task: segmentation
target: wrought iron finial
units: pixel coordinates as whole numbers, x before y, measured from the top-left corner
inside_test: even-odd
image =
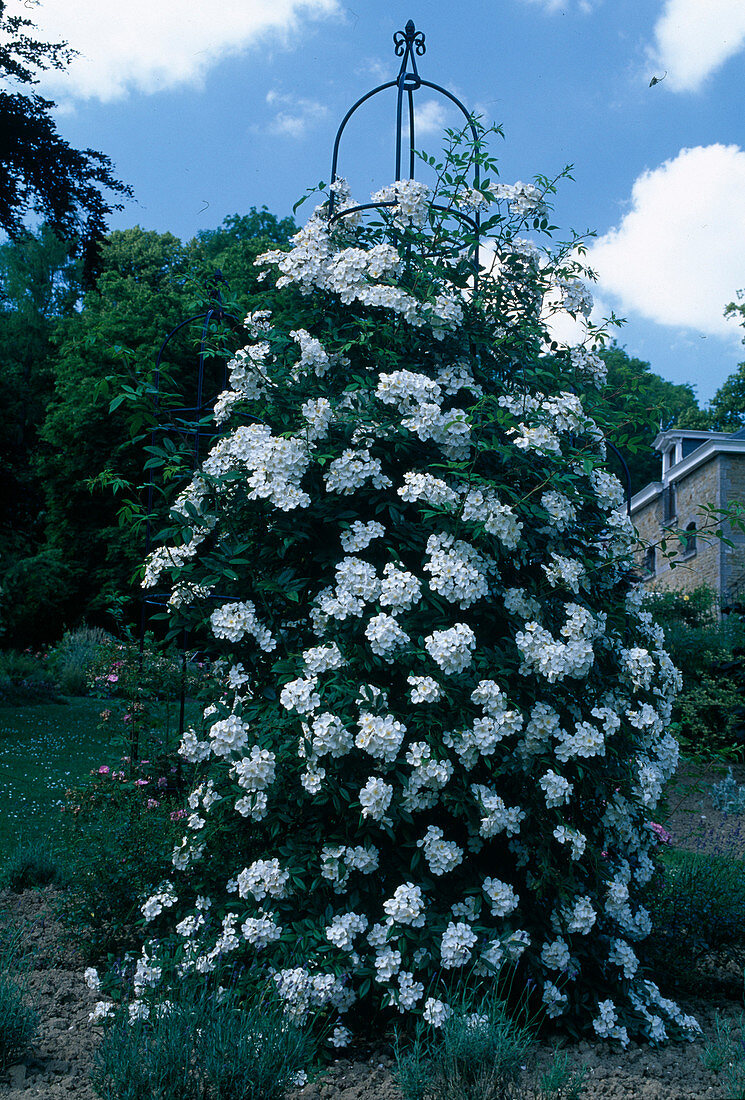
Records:
[[[402,56],[407,49],[415,48],[417,54],[420,56],[426,52],[425,37],[424,33],[416,30],[414,22],[410,19],[406,25],[404,31],[398,31],[394,33],[393,38],[396,56]]]
[[[414,54],[421,56],[426,52],[425,39],[424,33],[416,30],[413,20],[408,20],[404,31],[396,31],[393,37],[396,56],[402,57],[401,65],[396,82],[400,88],[410,91],[418,89],[421,85]]]

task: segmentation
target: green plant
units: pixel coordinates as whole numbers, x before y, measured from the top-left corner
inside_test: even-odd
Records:
[[[702,1063],[707,1070],[721,1076],[727,1100],[741,1100],[745,1093],[745,1016],[741,1017],[738,1027],[738,1034],[734,1034],[732,1021],[724,1020],[718,1011],[715,1016],[715,1033],[713,1039],[707,1040],[700,1055]]]
[[[672,590],[648,592],[645,598],[645,608],[651,612],[656,620],[664,629],[669,642],[668,631],[681,626],[694,627],[705,627],[714,626],[718,620],[718,602],[716,594],[709,586],[703,585],[686,591]]]
[[[741,656],[745,651],[745,618],[735,613],[721,615],[715,593],[705,585],[687,592],[672,591],[648,593],[644,604],[663,628],[667,648],[674,663],[682,673],[683,689],[673,706],[673,716],[683,752],[701,760],[724,755],[731,758],[741,756],[745,745],[745,673]]]
[[[86,679],[88,690],[97,696],[120,700],[127,710],[115,712],[122,722],[121,732],[133,759],[168,750],[174,739],[182,690],[185,696],[198,696],[210,678],[211,670],[209,662],[185,659],[175,646],[164,648],[148,633],[141,642],[126,632],[120,639],[106,634],[102,642],[96,646],[86,667]]]
[[[65,881],[65,871],[60,854],[47,840],[38,838],[21,841],[8,855],[0,870],[0,884],[18,893],[28,887],[61,884]]]
[[[657,931],[645,944],[642,954],[657,979],[665,984],[696,989],[700,982],[701,959],[711,953],[745,943],[745,864],[726,855],[710,855],[672,850],[666,851],[657,874],[650,885],[645,901]]]
[[[315,1046],[309,1032],[291,1021],[268,989],[246,1000],[238,997],[234,988],[218,989],[214,982],[196,989],[190,982],[169,1002],[151,998],[146,1007],[131,1018],[126,1006],[118,1011],[98,1049],[92,1079],[96,1092],[105,1100],[236,1100],[281,1100],[309,1062]]]
[[[714,1035],[712,1039],[706,1039],[700,1057],[703,1066],[710,1072],[718,1073],[727,1065],[732,1053],[732,1049],[735,1045],[735,1040],[732,1033],[732,1022],[722,1017],[718,1010],[715,1014],[714,1027]]]
[[[437,1030],[419,1023],[412,1043],[406,1049],[397,1036],[395,1052],[397,1066],[396,1078],[405,1100],[504,1100],[519,1095],[519,1084],[533,1045],[531,1029],[517,1023],[508,1012],[507,1005],[492,992],[481,998],[462,999]]]
[[[0,949],[0,1070],[12,1063],[25,1053],[38,1031],[38,1015],[28,1003],[28,995],[23,976],[23,961],[19,956],[17,934],[3,939]]]
[[[64,693],[71,695],[88,695],[90,672],[100,659],[99,655],[101,650],[109,646],[113,641],[112,636],[100,628],[83,626],[65,633],[60,641],[50,652],[49,663],[55,674]]]
[[[568,1052],[556,1049],[548,1067],[539,1078],[537,1100],[580,1100],[588,1071],[586,1065],[577,1070],[571,1066]]]
[[[31,652],[20,652],[13,650],[0,651],[0,704],[13,705],[28,703],[53,701],[59,697],[59,691],[56,681],[47,668],[44,655]]]
[[[692,758],[705,761],[714,758],[741,759],[744,746],[742,713],[743,695],[730,676],[718,674],[713,668],[684,678],[684,689],[677,699],[673,712],[679,741],[684,754]]]
[[[727,775],[722,781],[713,785],[711,795],[714,806],[718,809],[729,814],[745,814],[745,785],[738,785],[734,778],[731,766]]]
[[[467,994],[451,997],[452,1012],[437,1028],[424,1026],[420,1021],[409,1039],[397,1031],[395,1041],[396,1079],[405,1100],[508,1100],[526,1095],[530,1083],[537,1100],[578,1100],[587,1071],[573,1069],[567,1053],[555,1050],[549,1065],[536,1082],[531,1068],[536,1021],[525,1020],[525,1004],[516,1010],[492,991],[479,997]]]
[[[180,768],[166,759],[136,763],[124,762],[120,771],[102,765],[81,787],[69,791],[62,815],[61,840],[65,871],[70,886],[56,902],[74,937],[83,943],[92,957],[98,959],[117,954],[132,946],[142,921],[141,904],[153,880],[165,878],[171,867],[171,854],[180,829],[179,820],[185,816]]]

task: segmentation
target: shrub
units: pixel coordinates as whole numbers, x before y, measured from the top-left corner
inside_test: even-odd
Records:
[[[745,863],[726,856],[714,856],[671,849],[666,854],[657,875],[650,885],[646,900],[657,932],[654,938],[647,941],[643,952],[646,961],[658,979],[687,988],[700,988],[700,967],[703,957],[723,949],[732,950],[745,947]]]
[[[65,870],[59,853],[45,840],[33,839],[20,842],[8,855],[0,870],[0,885],[19,893],[28,887],[63,884],[65,878]]]
[[[682,750],[689,757],[701,760],[717,758],[741,759],[744,747],[742,718],[740,712],[743,700],[742,693],[729,676],[718,675],[714,669],[688,678],[684,683],[684,688],[677,700],[674,711],[676,729]]]
[[[59,689],[55,679],[47,669],[43,655],[27,652],[22,653],[12,650],[0,651],[0,704],[13,705],[41,702],[52,702],[59,698]]]
[[[71,932],[95,959],[119,954],[134,944],[142,919],[141,904],[152,882],[168,875],[174,843],[180,832],[179,816],[186,816],[180,768],[167,759],[131,764],[125,760],[118,772],[104,765],[79,788],[68,791],[63,811],[61,836],[69,888],[56,902]]]
[[[209,662],[186,659],[174,647],[166,648],[157,644],[152,635],[146,634],[141,648],[139,641],[126,635],[119,639],[107,634],[92,650],[92,658],[84,662],[87,690],[99,697],[120,701],[126,709],[124,713],[117,711],[125,725],[123,732],[132,758],[151,755],[158,751],[166,751],[175,742],[182,691],[185,697],[198,696],[211,675]]]
[[[190,984],[167,1003],[150,1001],[145,1012],[131,1017],[126,1007],[118,1011],[98,1049],[92,1079],[96,1092],[105,1100],[235,1100],[282,1100],[309,1062],[314,1047],[308,1031],[288,1020],[280,1005],[266,993],[244,1000],[232,989],[217,991],[213,984],[195,990]]]
[[[727,775],[721,782],[713,785],[711,795],[714,806],[723,812],[729,814],[745,814],[745,785],[738,785],[734,778],[731,766]]]
[[[665,631],[669,646],[676,630],[681,627],[703,628],[717,626],[719,619],[719,609],[717,595],[708,585],[702,585],[688,591],[672,590],[648,592],[645,597],[645,605]]]
[[[50,666],[54,671],[63,692],[69,695],[88,695],[90,671],[99,661],[100,651],[112,643],[111,635],[100,628],[84,626],[71,631],[67,631],[50,653]]]
[[[27,1000],[27,992],[22,975],[22,960],[19,960],[17,937],[10,937],[3,945],[0,951],[0,1069],[4,1069],[15,1062],[25,1053],[37,1034],[38,1028],[38,1016]]]
[[[725,1090],[724,1094],[727,1100],[740,1100],[745,1094],[745,1016],[741,1017],[738,1029],[739,1034],[733,1033],[732,1023],[728,1020],[723,1020],[718,1012],[715,1018],[715,1035],[713,1040],[707,1041],[700,1057],[705,1068],[721,1076],[721,1082]]]
[[[405,1053],[396,1044],[397,1080],[405,1100],[507,1100],[518,1095],[518,1086],[532,1047],[532,1033],[511,1019],[505,1004],[490,994],[479,1002],[473,1001],[468,1006],[460,1004],[436,1031],[420,1026],[411,1047]]]
[[[657,592],[646,595],[645,604],[663,627],[667,646],[672,660],[682,673],[684,687],[673,708],[673,717],[682,748],[687,755],[698,758],[720,756],[739,757],[745,747],[745,667],[741,656],[745,653],[745,620],[739,613],[720,616],[715,594],[708,587],[702,586],[689,592]]]
[[[396,1079],[405,1100],[509,1100],[527,1095],[529,1080],[536,1075],[526,1073],[533,1058],[534,1030],[529,1024],[517,1022],[507,1004],[492,991],[479,998],[456,996],[452,1012],[437,1029],[419,1024],[412,1040],[406,1043],[398,1033],[395,1045]],[[541,1100],[571,1100],[578,1097],[584,1074],[572,1071],[567,1055],[556,1052],[549,1066],[535,1084],[535,1095]]]
[[[323,203],[287,251],[265,254],[268,311],[247,319],[248,343],[231,362],[230,387],[216,402],[217,441],[172,508],[170,528],[146,564],[145,585],[169,590],[170,631],[209,629],[230,665],[207,711],[209,734],[187,730],[180,751],[197,771],[184,835],[172,853],[173,871],[146,902],[150,939],[187,931],[183,971],[208,969],[229,952],[239,964],[262,966],[296,1015],[318,1008],[355,1026],[398,1011],[433,1020],[449,980],[489,986],[503,962],[516,964],[533,980],[548,1016],[626,1044],[633,1032],[660,1042],[669,1032],[693,1034],[697,1024],[642,977],[635,948],[651,931],[639,891],[652,878],[657,839],[649,818],[677,761],[678,745],[666,729],[679,679],[633,577],[633,534],[619,481],[606,469],[596,383],[603,381],[597,330],[573,350],[558,346],[546,330],[544,306],[582,316],[591,308],[573,243],[555,247],[544,237],[553,183],[475,188],[468,157],[477,155],[489,180],[497,173],[479,137],[464,150],[454,145],[440,166],[437,196],[416,181],[400,181],[382,192],[388,205],[372,219],[331,220]],[[500,272],[474,286],[473,233],[449,213],[483,201],[495,211],[483,224]],[[336,185],[337,212],[352,202],[343,184]]]
[[[588,1071],[586,1065],[576,1070],[571,1066],[568,1052],[556,1050],[549,1066],[540,1076],[537,1100],[580,1100],[583,1090]]]

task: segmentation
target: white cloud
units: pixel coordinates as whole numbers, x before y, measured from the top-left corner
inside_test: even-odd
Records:
[[[327,116],[328,108],[319,102],[303,98],[295,98],[271,90],[266,97],[266,102],[272,106],[280,107],[268,127],[270,132],[295,138],[302,137],[313,124]]]
[[[745,152],[736,146],[714,145],[681,150],[677,156],[651,171],[646,171],[634,183],[629,210],[618,225],[597,241],[589,250],[588,263],[597,271],[601,293],[617,298],[621,312],[632,311],[659,324],[737,339],[741,336],[723,316],[723,308],[745,284]]]
[[[417,140],[423,136],[441,135],[444,129],[448,124],[448,111],[444,104],[437,100],[427,100],[420,104],[414,99],[414,107],[415,127]],[[404,123],[404,131],[407,132],[407,123]]]
[[[676,91],[697,91],[707,77],[745,46],[745,3],[741,0],[666,0],[665,8],[655,27],[655,45],[649,52],[650,61],[654,68],[668,73],[666,83],[669,89]]]
[[[340,0],[47,0],[30,12],[20,0],[7,0],[7,14],[31,15],[41,37],[51,41],[65,40],[80,53],[64,74],[47,74],[42,85],[45,91],[68,98],[96,98],[107,102],[124,96],[132,90],[150,93],[186,84],[198,84],[212,65],[227,56],[236,54],[268,34],[284,36],[297,31],[301,18],[321,18],[341,13]]]

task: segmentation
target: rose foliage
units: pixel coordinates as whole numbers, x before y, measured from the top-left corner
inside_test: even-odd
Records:
[[[474,186],[469,168],[480,149],[454,146],[440,169],[436,190],[414,181],[399,182],[374,196],[384,211],[330,218],[323,203],[286,250],[260,256],[272,309],[246,318],[249,338],[230,363],[230,387],[217,400],[215,446],[175,504],[170,538],[147,561],[145,586],[168,589],[175,627],[206,624],[231,661],[221,694],[207,709],[205,731],[188,730],[180,751],[195,773],[185,834],[173,853],[173,874],[143,905],[150,938],[138,966],[137,991],[158,980],[162,944],[178,942],[181,976],[232,966],[272,981],[294,1018],[327,1014],[337,1045],[375,1012],[414,1014],[437,1026],[450,1014],[447,990],[459,982],[494,983],[505,965],[530,978],[548,1016],[615,1040],[694,1035],[698,1025],[644,977],[638,944],[653,932],[638,895],[655,872],[653,810],[677,762],[678,746],[666,728],[679,678],[631,575],[633,535],[619,481],[606,470],[603,431],[591,414],[603,380],[602,331],[592,326],[579,239],[555,246],[547,216],[552,183]],[[569,349],[553,342],[547,327],[554,314],[567,313],[584,322],[585,342]],[[473,231],[464,218],[482,206],[482,274],[474,286]],[[337,183],[336,214],[353,204],[344,183]]]

